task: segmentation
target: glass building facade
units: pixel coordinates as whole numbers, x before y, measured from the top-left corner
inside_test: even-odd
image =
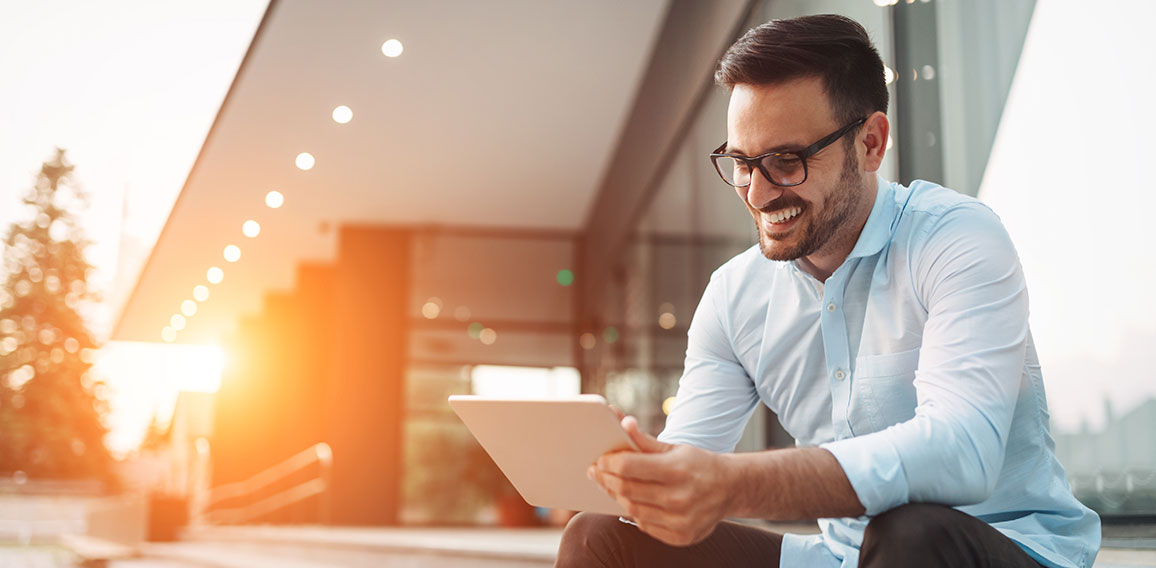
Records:
[[[470,523],[482,520],[494,495],[510,491],[445,401],[448,395],[469,393],[547,396],[579,392],[599,393],[639,419],[644,431],[661,432],[682,371],[689,323],[713,270],[757,242],[750,215],[731,187],[720,180],[706,155],[726,138],[727,91],[713,84],[712,71],[723,51],[747,29],[773,19],[834,11],[863,23],[887,66],[892,130],[881,176],[894,181],[930,180],[989,202],[1005,222],[1018,246],[1032,292],[1032,323],[1048,389],[1056,449],[1078,497],[1107,517],[1156,514],[1156,388],[1147,376],[1142,355],[1149,342],[1156,309],[1132,283],[1156,275],[1156,263],[1133,241],[1118,239],[1139,271],[1113,285],[1129,291],[1130,324],[1068,319],[1067,305],[1102,312],[1103,299],[1057,295],[1056,290],[1075,284],[1099,290],[1066,272],[1063,252],[1108,230],[1095,225],[1075,239],[1047,210],[1049,193],[1086,201],[1080,182],[1105,173],[1084,168],[1075,179],[1052,173],[1073,165],[1046,161],[1058,153],[1031,137],[1041,131],[1061,140],[1062,112],[1046,108],[1043,96],[1016,99],[1016,92],[1065,92],[1066,69],[1048,67],[1049,38],[1058,38],[1080,11],[1027,0],[771,0],[731,2],[670,1],[633,104],[580,231],[403,227],[357,240],[343,227],[337,268],[323,267],[331,282],[281,307],[323,307],[348,295],[336,323],[356,322],[356,331],[333,330],[337,338],[368,336],[357,342],[331,341],[325,327],[316,333],[333,352],[291,368],[310,386],[324,376],[335,386],[353,376],[364,383],[341,388],[339,402],[362,409],[357,417],[339,405],[297,445],[345,434],[349,442],[333,444],[337,456],[381,453],[386,438],[390,454],[372,465],[390,473],[390,515],[348,517],[351,522]],[[760,404],[737,448],[743,452],[794,445],[773,414]],[[1113,189],[1143,203],[1148,175],[1136,167],[1123,170]],[[1141,129],[1124,132],[1125,148],[1153,148]],[[381,485],[379,472],[357,470],[348,476],[375,489]],[[1094,91],[1085,106],[1105,114],[1106,92]],[[1008,174],[1021,171],[1050,181],[1044,187]],[[396,314],[400,304],[404,313],[384,325],[365,314]],[[285,333],[275,317],[260,322],[274,334]],[[1124,67],[1115,78],[1144,77]],[[389,384],[380,396],[362,388]],[[1075,328],[1072,340],[1058,334],[1060,328]],[[1112,156],[1092,153],[1098,163],[1110,163]],[[302,389],[302,402],[321,395]],[[237,443],[236,454],[248,453],[250,445]],[[1091,341],[1120,336],[1127,341]]]
[[[1003,217],[1021,253],[1033,295],[1033,326],[1051,401],[1053,439],[1078,497],[1107,518],[1129,519],[1156,513],[1156,444],[1149,434],[1156,429],[1156,388],[1141,385],[1145,372],[1136,347],[1147,336],[1153,312],[1118,323],[1091,320],[1121,342],[1098,348],[1106,356],[1095,361],[1088,318],[1065,320],[1066,311],[1053,298],[1053,289],[1074,284],[1045,278],[1060,269],[1049,269],[1073,235],[1059,230],[1060,220],[1036,214],[1052,192],[1081,200],[1079,180],[1060,179],[1046,191],[1029,183],[1003,183],[1008,169],[1039,177],[1039,170],[1072,167],[1056,159],[1017,160],[1025,146],[999,145],[999,136],[1015,136],[1018,124],[1043,124],[1044,100],[1009,102],[1015,90],[1041,93],[1045,66],[1057,49],[1046,42],[1081,19],[1074,10],[1027,0],[964,2],[913,0],[785,1],[754,2],[735,36],[768,20],[818,13],[841,13],[864,24],[888,68],[892,132],[882,177],[906,184],[917,178],[933,181],[988,202]],[[642,195],[628,214],[595,212],[581,240],[584,264],[598,281],[584,283],[579,308],[579,364],[585,391],[599,392],[638,417],[646,430],[660,432],[681,373],[688,323],[713,270],[757,241],[750,217],[732,189],[719,180],[706,155],[724,139],[728,93],[703,74],[693,112],[678,125],[678,133],[638,184],[614,188]],[[1085,98],[1066,102],[1094,108],[1143,84],[1143,58],[1138,51],[1113,51],[1117,72],[1132,79],[1123,93],[1091,85]],[[761,404],[738,447],[742,451],[795,444]],[[1135,279],[1156,273],[1156,262],[1133,242],[1123,242]],[[1045,345],[1059,327],[1074,329],[1077,353],[1059,353],[1062,344]],[[1115,173],[1116,189],[1145,184],[1138,169]],[[1099,301],[1090,287],[1074,300],[1091,308]],[[1120,131],[1129,144],[1152,145],[1133,133]],[[1056,235],[1050,243],[1035,243],[1041,231]],[[1017,142],[1038,144],[1027,132]],[[1094,34],[1098,24],[1087,24],[1086,31]],[[619,235],[607,242],[601,234]],[[1057,105],[1057,114],[1072,107]]]

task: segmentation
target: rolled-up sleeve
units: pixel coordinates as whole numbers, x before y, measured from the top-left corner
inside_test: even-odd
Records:
[[[915,383],[917,402],[914,418],[880,431],[820,445],[836,457],[869,515],[874,515],[909,502],[929,502],[956,506],[982,502],[990,496],[998,480],[1023,373],[1028,331],[1028,301],[1022,269],[1010,238],[996,216],[984,206],[972,203],[949,210],[922,232],[911,257],[912,284],[927,313]]]
[[[659,440],[670,443],[682,443],[717,452],[733,451],[758,400],[758,396],[752,380],[736,357],[731,341],[725,310],[722,306],[725,295],[725,278],[717,272],[712,277],[695,313],[689,328],[685,363],[674,405]]]

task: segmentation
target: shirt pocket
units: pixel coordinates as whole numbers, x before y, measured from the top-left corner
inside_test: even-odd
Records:
[[[878,431],[913,418],[917,402],[914,380],[919,358],[919,348],[890,354],[857,357],[852,377],[851,394],[848,413],[849,424],[854,435],[858,436]]]

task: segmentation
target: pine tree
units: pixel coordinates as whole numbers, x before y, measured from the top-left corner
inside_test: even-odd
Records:
[[[29,479],[99,479],[111,482],[112,460],[104,443],[107,402],[97,396],[103,386],[90,373],[92,354],[97,347],[78,309],[97,298],[86,283],[92,266],[85,260],[84,249],[88,244],[75,213],[86,204],[86,196],[72,181],[73,166],[67,162],[64,150],[58,148],[53,159],[44,163],[34,186],[26,194],[21,218],[10,226],[4,241],[3,270],[5,277],[0,293],[0,475],[22,471]]]

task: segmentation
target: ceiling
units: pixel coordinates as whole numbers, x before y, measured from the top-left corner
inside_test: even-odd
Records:
[[[258,311],[265,292],[292,288],[296,267],[304,261],[331,261],[336,249],[336,226],[357,223],[577,231],[587,215],[633,103],[667,10],[667,0],[630,0],[449,2],[278,0],[271,4],[196,162],[112,334],[113,340],[160,341],[162,329],[201,283],[212,291],[176,339],[180,343],[216,343],[226,337],[241,314]],[[380,46],[390,38],[403,42],[404,52],[396,59],[384,56]],[[339,104],[352,108],[353,121],[339,125],[330,115]],[[316,166],[306,172],[295,167],[295,157],[304,151],[315,156]],[[267,208],[264,195],[273,189],[285,195],[282,208]],[[222,250],[231,243],[242,249],[239,262],[225,262]],[[213,265],[224,270],[224,281],[209,286],[205,272]],[[262,232],[253,239],[240,230],[247,219],[259,222]]]

